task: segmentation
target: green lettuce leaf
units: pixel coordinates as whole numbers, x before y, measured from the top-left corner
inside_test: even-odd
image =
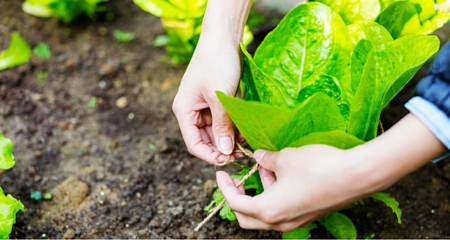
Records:
[[[372,139],[376,136],[379,119],[382,110],[392,99],[406,84],[418,70],[439,48],[439,41],[435,36],[415,35],[409,35],[396,40],[389,43],[384,50],[372,51],[368,54],[358,86],[351,104],[348,132],[363,140],[368,140]],[[352,69],[352,72],[361,71],[361,68]]]
[[[414,26],[420,25],[420,21],[416,6],[414,3],[407,1],[399,1],[392,4],[381,13],[377,20],[377,22],[384,26],[391,34],[394,39],[398,38],[402,36],[402,32],[406,25],[410,28]]]
[[[20,210],[25,213],[25,209],[23,204],[18,200],[14,198],[9,194],[6,197],[1,187],[0,189],[0,239],[9,239],[9,234],[11,233],[13,224],[15,224],[16,220],[16,213]]]
[[[339,80],[344,75],[346,66],[350,55],[347,29],[340,16],[333,11],[328,7],[319,3],[310,3],[301,5],[293,9],[280,23],[271,33],[269,33],[255,52],[254,61],[255,65],[271,78],[274,84],[278,86],[283,86],[283,92],[290,98],[285,100],[292,109],[302,102],[298,99],[301,90],[307,86],[313,84],[323,76],[331,76]]]
[[[340,239],[356,239],[357,235],[357,233],[356,228],[351,220],[346,216],[345,215],[338,212],[333,212],[319,219],[318,218],[318,222],[324,226],[335,238]]]
[[[282,234],[282,238],[285,239],[307,239],[311,237],[310,231],[313,229],[317,228],[317,225],[313,223],[306,227],[301,228],[297,228],[289,232],[285,232]]]
[[[291,144],[294,143],[302,137],[314,132],[323,132],[335,130],[345,130],[345,123],[344,119],[341,115],[339,109],[332,99],[322,93],[316,93],[305,101],[295,109],[287,109],[258,102],[244,100],[228,96],[218,91],[217,96],[234,122],[249,144],[254,149],[265,149],[275,151],[280,150],[286,147],[296,147]]]
[[[390,207],[395,214],[396,214],[398,222],[398,224],[401,224],[401,219],[402,213],[401,209],[397,206],[399,206],[399,204],[394,198],[390,197],[388,193],[374,193],[376,194],[372,194],[370,197],[380,201],[384,203],[389,207]]]
[[[0,52],[0,71],[3,70],[15,67],[22,64],[28,62],[31,57],[31,49],[27,42],[17,33],[15,32],[11,34],[10,43],[9,47],[4,51]]]
[[[380,13],[381,9],[380,0],[315,0],[313,1],[320,2],[325,4],[331,8],[339,14],[347,24],[349,24],[361,21],[374,21]]]
[[[14,157],[12,152],[13,150],[13,145],[10,139],[6,138],[0,133],[0,169],[2,170],[6,170],[10,169],[15,166],[15,162]]]
[[[384,9],[378,17],[377,20],[380,24],[387,28],[394,38],[398,38],[403,36],[415,34],[429,34],[441,27],[450,19],[450,13],[446,10],[435,11],[435,2],[432,0],[410,0],[408,1],[387,1],[388,6]]]

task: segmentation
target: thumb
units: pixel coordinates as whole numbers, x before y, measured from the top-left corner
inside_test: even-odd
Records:
[[[212,118],[212,129],[215,140],[216,145],[220,151],[224,154],[230,154],[233,152],[235,140],[235,133],[234,126],[229,116],[218,99],[212,106],[210,106]]]
[[[276,172],[278,155],[279,155],[279,152],[272,152],[267,150],[263,150],[259,149],[260,150],[255,151],[254,156],[259,165],[268,170],[273,171],[271,172]]]

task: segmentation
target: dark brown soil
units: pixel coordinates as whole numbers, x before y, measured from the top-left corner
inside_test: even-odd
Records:
[[[54,19],[42,19],[26,15],[20,8],[22,1],[0,1],[0,49],[7,48],[10,33],[17,30],[33,48],[40,42],[49,44],[53,55],[48,61],[34,56],[30,62],[16,68],[0,72],[0,131],[13,141],[17,167],[0,174],[0,187],[22,201],[26,208],[26,213],[19,213],[10,238],[280,238],[280,233],[272,231],[249,231],[241,229],[236,222],[227,222],[216,217],[197,233],[192,230],[206,215],[202,210],[209,202],[216,185],[214,168],[193,157],[187,152],[176,121],[171,111],[171,104],[185,68],[160,61],[165,53],[163,49],[151,47],[154,37],[163,32],[158,19],[144,12],[129,1],[112,0],[110,5],[115,17],[100,14],[94,19],[83,18],[75,23],[66,25]],[[376,238],[450,238],[450,163],[448,159],[437,164],[431,163],[402,180],[386,191],[398,200],[403,211],[403,223],[398,225],[394,214],[381,203],[367,200],[365,206],[358,206],[344,212],[354,221],[359,233],[358,237],[363,238],[374,233]],[[419,75],[392,103],[382,117],[386,129],[407,113],[403,105],[411,96]],[[136,40],[121,45],[111,36],[114,29],[136,32]],[[37,201],[29,198],[32,191],[51,192],[54,199]],[[322,228],[313,231],[314,237],[327,238],[331,236]],[[117,108],[116,100],[124,96],[128,103],[125,108]],[[87,105],[91,97],[97,97],[99,106],[92,108]],[[441,39],[448,39],[448,25],[440,34]],[[48,72],[48,77],[39,80],[37,76],[40,71]]]

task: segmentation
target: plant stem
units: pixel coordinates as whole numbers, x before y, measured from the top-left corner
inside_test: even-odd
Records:
[[[202,222],[198,224],[196,228],[193,230],[196,232],[207,222],[220,210],[221,210],[226,202],[225,198],[216,206]],[[238,187],[258,170],[259,165],[257,162],[251,169],[235,186]],[[238,143],[235,144],[238,146],[240,152],[242,152],[247,156],[251,158],[254,158],[253,153],[249,150],[244,148]]]

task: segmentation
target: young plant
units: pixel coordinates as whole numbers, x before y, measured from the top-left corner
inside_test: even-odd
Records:
[[[275,152],[287,147],[298,147],[310,144],[325,144],[343,149],[347,149],[376,138],[381,112],[414,75],[418,70],[439,48],[439,41],[436,37],[422,34],[405,36],[394,40],[389,32],[379,23],[361,20],[347,26],[339,14],[324,4],[314,2],[298,6],[292,10],[264,40],[258,48],[253,58],[242,46],[245,55],[241,85],[243,100],[218,92],[217,95],[233,121],[252,149],[267,149]],[[356,229],[351,220],[341,213],[335,212],[320,218],[317,222],[322,225],[336,238],[357,238]],[[374,194],[372,198],[382,201],[395,212],[400,223],[401,212],[396,201],[385,194]],[[304,238],[309,236],[309,232],[315,225],[285,233],[284,237]]]
[[[31,57],[31,49],[27,42],[17,33],[15,31],[11,36],[10,44],[8,48],[0,53],[0,71],[18,66],[22,64],[27,62]]]
[[[48,59],[51,57],[51,52],[49,47],[48,44],[44,43],[40,43],[33,49],[33,53],[39,57],[41,58]]]
[[[346,24],[350,24],[361,21],[376,21],[387,29],[391,34],[394,39],[405,35],[422,33],[429,34],[441,27],[450,19],[450,14],[447,9],[438,8],[434,0],[367,0],[341,0],[337,1],[329,0],[310,0],[310,2],[320,2],[327,5],[341,15]]]
[[[22,5],[22,10],[27,13],[34,16],[41,17],[55,17],[61,19],[63,22],[68,23],[72,22],[75,19],[84,14],[92,18],[98,9],[98,4],[102,2],[106,2],[108,0],[26,0]]]
[[[25,211],[24,206],[20,201],[14,198],[9,194],[5,195],[2,188],[0,186],[0,239],[8,239],[10,234],[12,230],[12,227],[16,220],[16,214],[20,209],[23,213]],[[6,138],[0,133],[0,170],[6,170],[11,169],[15,164],[14,157],[12,153],[13,147],[12,142]]]

